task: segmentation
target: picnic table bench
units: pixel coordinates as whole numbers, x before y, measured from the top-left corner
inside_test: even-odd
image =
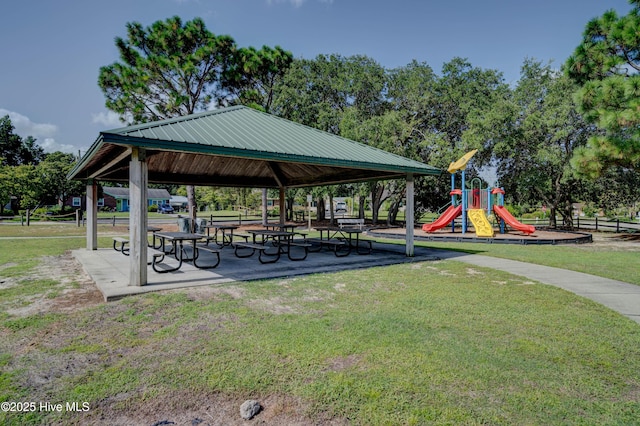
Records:
[[[360,239],[360,234],[364,232],[362,229],[353,227],[316,227],[315,229],[320,231],[320,239],[310,239],[308,240],[320,245],[318,249],[312,251],[319,251],[323,245],[331,248],[336,256],[341,257],[350,254],[352,249],[355,248],[358,254],[371,254],[372,248],[373,240],[364,239]],[[339,250],[343,245],[347,247],[346,251]]]
[[[206,246],[196,246],[196,252],[191,260],[194,266],[199,269],[211,269],[217,267],[220,262],[220,250],[218,249]],[[181,255],[175,256],[177,262],[177,266],[171,266],[166,262],[164,261],[166,256],[170,254],[160,250],[151,249],[151,265],[155,272],[162,273],[166,273],[176,271],[181,268],[183,261],[183,256]],[[215,263],[203,264],[202,261],[202,256],[198,253],[201,251],[205,251],[214,255]],[[160,263],[164,263],[167,267],[159,267]]]
[[[341,257],[346,256],[350,253],[351,248],[346,241],[339,239],[329,239],[313,238],[309,238],[305,240],[314,246],[317,246],[317,249],[308,249],[312,252],[317,252],[321,250],[323,246],[325,246],[331,249],[337,257]],[[346,251],[342,252],[339,250],[344,247],[348,247]]]
[[[250,237],[251,239],[252,237],[252,236],[248,234],[240,233],[234,233],[234,238],[236,237],[244,239],[244,242],[248,242]],[[232,245],[235,244],[234,242]]]
[[[129,240],[125,238],[119,237],[113,237],[113,246],[114,250],[120,252],[125,255],[129,256],[129,248],[125,246],[129,245]],[[120,245],[118,249],[118,244]]]
[[[300,261],[306,259],[308,254],[308,250],[312,245],[304,239],[294,239],[294,236],[300,234],[295,232],[283,231],[265,229],[247,231],[252,234],[252,242],[238,242],[234,243],[235,251],[235,256],[242,258],[252,256],[257,250],[259,253],[259,259],[261,263],[273,263],[278,261],[281,254],[286,253],[289,259],[293,261]],[[292,247],[299,247],[304,249],[304,254],[300,256],[296,256],[292,255]],[[242,249],[252,249],[249,254],[242,253]],[[266,251],[273,247],[277,247],[275,253]],[[257,241],[256,236],[261,236],[261,241]]]
[[[275,253],[266,253],[267,249],[271,247],[264,244],[244,242],[237,242],[233,244],[235,249],[234,253],[237,257],[241,258],[245,258],[250,257],[257,251],[259,251],[259,261],[264,264],[269,263],[273,263],[279,260],[280,254],[280,248],[278,247]],[[250,254],[240,254],[238,248],[250,249],[252,250]],[[269,260],[266,260],[266,257],[273,258]],[[262,258],[264,254],[265,258]]]
[[[161,273],[171,272],[180,269],[184,261],[193,263],[196,268],[203,269],[216,268],[220,262],[220,249],[206,246],[198,245],[196,243],[204,238],[202,234],[179,232],[160,232],[155,235],[162,240],[161,250],[154,250],[152,256],[152,266],[155,271]],[[168,255],[173,255],[178,263],[176,267],[160,268],[157,265],[164,262],[164,257]],[[203,257],[199,256],[201,251],[207,252],[214,255],[214,261],[210,263],[203,263]],[[186,252],[187,246],[184,245],[184,241],[191,242],[191,257],[188,257],[188,253]],[[172,247],[168,251],[166,247],[166,242],[170,242]]]
[[[344,228],[345,226],[349,226],[356,227],[359,229],[363,229],[364,227],[364,219],[358,218],[338,218],[337,221],[340,228]]]
[[[306,236],[304,236],[303,239],[297,240],[291,240],[287,243],[288,247],[288,251],[287,253],[290,260],[294,261],[298,261],[306,259],[310,248],[312,247],[312,244],[307,241]],[[291,257],[291,247],[299,247],[304,248],[304,256],[300,257]]]

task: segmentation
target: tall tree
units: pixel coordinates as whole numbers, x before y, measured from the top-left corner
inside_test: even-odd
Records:
[[[223,75],[223,83],[228,89],[228,95],[225,101],[230,104],[242,104],[271,113],[276,87],[281,84],[288,69],[293,61],[292,53],[283,49],[279,46],[272,48],[268,46],[264,46],[259,50],[252,47],[238,49],[231,65]]]
[[[15,129],[8,114],[3,117],[0,120],[0,164],[15,166],[23,164],[29,164],[34,165],[39,163],[44,157],[44,149],[36,144],[36,139],[29,135],[24,139],[20,136],[14,133]]]
[[[636,169],[640,167],[640,0],[629,0],[633,8],[626,16],[620,16],[613,10],[607,11],[604,15],[589,22],[583,34],[582,42],[565,64],[565,72],[583,87],[577,93],[576,99],[581,111],[589,122],[596,123],[603,133],[593,136],[589,141],[589,145],[578,150],[573,163],[581,173],[594,177],[600,175],[608,166],[622,166]]]
[[[176,16],[163,21],[158,21],[145,28],[138,22],[127,23],[127,40],[116,36],[115,43],[120,55],[120,61],[100,68],[98,83],[105,95],[107,108],[118,113],[123,121],[134,124],[186,115],[206,109],[212,104],[216,105],[221,93],[221,75],[228,67],[231,58],[236,49],[235,41],[227,35],[216,36],[207,29],[202,19],[196,18],[184,23]]]
[[[422,161],[443,169],[470,149],[468,143],[463,140],[462,133],[469,128],[471,115],[489,108],[498,97],[508,90],[499,72],[475,67],[464,58],[454,58],[443,66],[442,73],[439,77],[427,64],[414,61],[406,66],[393,70],[389,74],[389,82],[387,95],[389,102],[389,109],[386,113],[383,127],[386,131],[387,147],[380,147],[417,160]],[[428,210],[436,210],[449,201],[450,180],[442,178],[423,177],[416,180],[416,217]],[[377,136],[384,136],[386,132],[376,131]]]
[[[401,113],[411,129],[410,137],[403,142],[406,147],[406,155],[445,170],[449,164],[471,149],[462,136],[465,130],[469,128],[471,116],[485,110],[508,89],[502,78],[502,74],[496,70],[474,67],[467,59],[456,57],[443,65],[441,75],[435,75],[428,65],[413,63],[396,72],[391,86],[394,102],[393,108]],[[450,201],[450,182],[448,178],[423,177],[416,180],[416,218],[426,210],[436,211]],[[470,167],[469,174],[476,173]]]
[[[13,171],[11,166],[3,165],[0,160],[0,215],[3,215],[5,210],[5,206],[13,207],[10,202],[13,195],[13,181],[12,183]]]
[[[383,102],[383,92],[385,85],[385,69],[372,59],[361,55],[347,57],[336,55],[319,55],[314,60],[299,59],[294,61],[285,78],[284,83],[278,90],[273,112],[282,117],[335,134],[339,135],[342,116],[348,107],[354,107],[364,115],[372,116],[378,113]]]
[[[20,155],[22,164],[39,164],[46,156],[43,148],[39,146],[36,142],[37,140],[31,136],[27,136],[22,142],[22,146],[20,151]]]
[[[14,133],[15,129],[8,115],[0,118],[0,213],[4,211],[4,206],[10,202],[12,196],[18,199],[18,205],[22,204],[29,208],[36,206],[42,199],[41,181],[35,172],[36,167],[45,156],[43,148],[37,145],[35,137],[29,136],[23,139],[20,135]]]
[[[259,51],[252,48],[238,49],[233,39],[226,35],[216,36],[207,29],[202,19],[198,18],[183,23],[179,17],[173,17],[163,21],[158,21],[146,28],[136,22],[127,24],[127,39],[116,38],[116,45],[120,54],[120,61],[100,69],[99,84],[105,95],[107,108],[117,112],[122,120],[133,124],[185,115],[215,107],[238,103],[246,103],[268,111],[271,105],[273,87],[279,80],[292,59],[291,54],[278,47],[274,49],[265,46]],[[196,217],[196,197],[194,187],[190,185],[186,187],[192,219]]]
[[[66,176],[76,162],[76,160],[73,154],[63,153],[59,152],[50,153],[45,156],[44,160],[37,165],[36,169],[36,173],[40,182],[43,197],[55,201],[58,205],[63,206],[64,201],[73,194],[81,193],[83,189],[82,182],[75,180],[68,180]]]
[[[120,54],[120,61],[101,68],[98,82],[106,97],[106,107],[120,114],[121,120],[131,123],[140,123],[191,114],[217,104],[222,95],[223,89],[221,85],[222,73],[226,71],[236,49],[235,41],[227,35],[217,36],[208,30],[200,17],[184,23],[176,16],[163,21],[158,21],[145,28],[138,22],[127,23],[127,39],[117,37],[115,41]],[[195,187],[188,185],[187,193],[191,222],[195,224],[196,206]]]
[[[24,209],[34,209],[40,206],[45,196],[43,189],[42,181],[39,177],[37,171],[36,166],[28,164],[25,164],[12,167],[6,183],[10,189],[10,193],[17,198],[18,206]]]
[[[22,143],[22,140],[20,136],[14,133],[15,129],[8,115],[0,118],[0,164],[13,166],[21,164],[20,155],[20,151]]]
[[[465,134],[465,139],[474,147],[482,149],[474,162],[497,165],[497,175],[500,185],[504,187],[510,202],[536,204],[542,203],[550,209],[550,225],[555,226],[556,212],[561,215],[566,226],[572,226],[572,203],[580,199],[582,182],[574,177],[570,161],[576,149],[585,145],[588,138],[595,130],[592,126],[585,122],[576,109],[572,96],[576,89],[576,84],[550,67],[528,58],[523,65],[517,87],[482,115],[476,115],[471,127]]]
[[[226,101],[230,104],[239,103],[269,113],[271,112],[274,100],[276,87],[281,84],[288,69],[293,61],[293,55],[279,46],[272,48],[264,45],[259,51],[252,47],[238,49],[232,65],[223,75],[223,82],[228,88],[229,95]],[[267,224],[268,212],[266,201],[262,205],[263,223]],[[267,188],[262,189],[262,199],[267,199]]]
[[[384,91],[386,83],[385,69],[371,58],[361,55],[346,57],[339,55],[320,55],[312,60],[299,59],[294,61],[282,84],[278,89],[273,110],[275,114],[294,121],[335,134],[350,137],[343,133],[343,121],[347,113],[355,120],[365,120],[381,112],[384,108]],[[337,195],[341,188],[333,186],[313,193],[320,197]],[[323,219],[325,214],[324,201],[318,198],[318,218]],[[330,220],[333,220],[333,208],[329,208]]]

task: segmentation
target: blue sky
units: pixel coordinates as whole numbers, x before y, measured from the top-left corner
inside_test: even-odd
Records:
[[[320,54],[367,55],[388,69],[403,66],[414,60],[428,64],[439,74],[443,64],[455,57],[467,58],[474,66],[501,71],[509,84],[518,81],[520,67],[527,56],[559,67],[578,45],[587,22],[612,8],[624,16],[631,8],[626,0],[275,0],[6,0],[2,5],[0,87],[0,117],[9,114],[18,134],[23,137],[32,135],[46,151],[85,152],[101,131],[122,126],[104,107],[104,97],[97,84],[99,68],[119,60],[113,38],[125,35],[126,22],[138,21],[145,26],[178,14],[185,21],[201,16],[212,33],[230,35],[239,46],[279,45],[299,57],[311,59]]]

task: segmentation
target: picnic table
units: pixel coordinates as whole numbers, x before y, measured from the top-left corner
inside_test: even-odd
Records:
[[[370,254],[372,246],[370,240],[360,240],[360,235],[364,231],[359,228],[324,226],[313,228],[320,232],[320,239],[310,239],[309,241],[319,244],[318,252],[324,246],[331,248],[338,257],[346,256],[351,253],[351,249],[355,247],[358,254]],[[361,242],[368,245],[368,251],[361,251]],[[347,250],[342,251],[343,247]]]
[[[161,246],[156,246],[156,233],[162,230],[162,228],[151,226],[147,226],[147,232],[151,232],[152,234],[152,243],[148,245],[150,247],[155,249],[159,249],[160,247]]]
[[[293,224],[279,223],[266,223],[268,224],[264,225],[265,229],[270,230],[274,230],[293,232],[297,225]]]
[[[210,225],[206,225],[203,227],[207,229],[207,236],[206,234],[207,245],[209,241],[213,241],[221,248],[225,246],[229,246],[233,244],[234,231],[239,227],[237,225],[221,224],[212,224]],[[214,235],[212,238],[210,234],[210,229],[214,229]],[[217,237],[220,231],[220,239]]]
[[[280,231],[269,229],[263,229],[259,230],[249,230],[248,233],[252,234],[252,242],[237,242],[234,244],[236,256],[241,258],[250,257],[257,251],[259,252],[259,261],[262,263],[273,263],[279,260],[281,254],[287,254],[288,258],[293,261],[298,261],[306,259],[310,245],[305,240],[301,241],[295,241],[294,237],[301,234],[294,232],[284,231]],[[299,257],[292,256],[292,247],[302,247],[304,250],[304,255]],[[242,253],[242,249],[252,249],[249,254]],[[275,250],[269,251],[274,246]],[[270,240],[273,244],[267,244]],[[259,241],[257,237],[260,237]]]
[[[215,268],[220,262],[219,250],[212,249],[205,247],[198,247],[197,242],[202,240],[204,236],[196,233],[182,232],[156,232],[155,236],[161,239],[160,252],[153,254],[152,266],[155,271],[161,273],[171,272],[179,270],[184,262],[193,262],[193,265],[198,268]],[[217,263],[210,265],[198,265],[197,260],[199,256],[199,250],[205,250],[217,256]],[[157,264],[163,262],[165,256],[173,254],[178,263],[176,267],[162,268],[158,268]],[[184,243],[186,241],[191,242],[192,248],[192,253],[190,258],[186,253]],[[167,242],[171,244],[171,248],[167,252]]]
[[[129,254],[129,247],[126,246],[129,244],[129,239],[121,237],[113,237],[113,246],[114,250],[118,251],[128,256]],[[151,232],[153,235],[152,243],[148,243],[149,248],[158,249],[161,247],[156,245],[156,232],[161,231],[162,228],[150,226],[147,227],[147,232]]]

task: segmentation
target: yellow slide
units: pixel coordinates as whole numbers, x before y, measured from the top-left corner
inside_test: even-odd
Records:
[[[477,237],[493,237],[494,235],[493,227],[492,227],[487,218],[483,209],[471,209],[467,211],[469,218],[473,224]]]

